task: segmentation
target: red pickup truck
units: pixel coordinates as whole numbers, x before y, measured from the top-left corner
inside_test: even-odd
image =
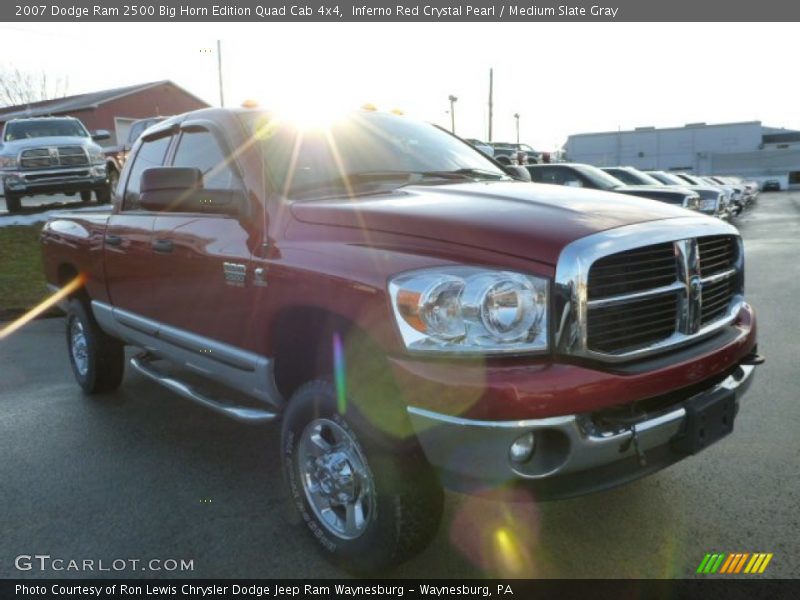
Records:
[[[412,556],[434,537],[442,511],[443,486],[479,493],[494,488],[522,488],[535,500],[566,497],[611,487],[648,474],[699,451],[730,433],[743,395],[761,358],[757,353],[755,313],[744,297],[744,254],[740,236],[732,225],[663,203],[610,193],[527,183],[459,139],[429,124],[371,110],[356,111],[328,124],[307,125],[258,109],[209,109],[166,119],[135,143],[116,190],[112,213],[56,216],[46,224],[42,237],[47,280],[58,288],[79,277],[86,283],[69,301],[66,324],[69,355],[76,380],[88,394],[114,390],[123,380],[125,344],[141,349],[129,363],[136,371],[187,398],[242,422],[282,421],[281,455],[289,491],[309,531],[332,560],[354,571],[375,572]]]

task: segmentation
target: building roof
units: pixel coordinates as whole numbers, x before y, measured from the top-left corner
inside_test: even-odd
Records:
[[[657,132],[681,130],[697,128],[707,128],[745,126],[757,126],[762,127],[761,121],[746,121],[744,122],[738,122],[711,124],[703,123],[705,122],[690,123],[683,126],[673,127],[660,127],[648,126],[638,127],[634,129],[598,132],[571,134],[570,138],[587,136],[614,135],[633,133],[650,133]]]
[[[0,121],[5,121],[16,118],[43,116],[96,108],[100,105],[128,95],[140,92],[157,86],[166,84],[171,86],[207,105],[206,102],[169,80],[158,81],[64,97],[21,105],[0,108]]]

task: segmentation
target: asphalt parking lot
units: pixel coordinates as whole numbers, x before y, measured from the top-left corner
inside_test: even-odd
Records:
[[[288,506],[277,459],[278,426],[255,427],[232,423],[169,393],[129,369],[121,390],[99,399],[83,398],[69,370],[61,318],[35,321],[0,344],[0,577],[88,576],[92,573],[17,571],[13,560],[20,554],[45,554],[69,560],[160,559],[193,560],[193,572],[119,572],[118,576],[264,577],[333,577],[343,575],[323,559]],[[445,517],[433,545],[392,574],[401,577],[474,577],[504,575],[536,577],[691,577],[706,552],[774,552],[774,557],[763,577],[800,577],[800,441],[798,437],[800,373],[800,315],[796,301],[800,294],[800,193],[768,193],[737,222],[745,240],[748,298],[759,314],[759,350],[767,357],[738,416],[734,434],[700,454],[653,476],[615,490],[555,503],[501,503],[448,494]],[[515,552],[498,554],[491,534],[503,526],[514,533]]]

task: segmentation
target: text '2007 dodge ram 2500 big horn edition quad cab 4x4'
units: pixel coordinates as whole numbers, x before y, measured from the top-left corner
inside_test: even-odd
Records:
[[[59,288],[78,277],[86,284],[68,301],[67,342],[74,374],[86,393],[108,391],[122,382],[125,343],[143,349],[131,362],[140,373],[192,400],[242,421],[282,420],[282,460],[290,494],[314,538],[335,562],[361,573],[385,568],[418,552],[435,534],[443,506],[442,484],[469,491],[522,486],[535,499],[566,497],[631,481],[699,451],[731,432],[739,404],[757,363],[755,314],[744,298],[743,244],[730,224],[663,203],[587,190],[519,182],[471,146],[429,124],[371,110],[358,111],[324,126],[307,127],[265,111],[209,109],[164,120],[136,143],[121,175],[112,213],[54,217],[43,230],[43,249],[48,281]]]

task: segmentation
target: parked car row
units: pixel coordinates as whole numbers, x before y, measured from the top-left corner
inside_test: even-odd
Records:
[[[628,166],[620,166],[599,168],[591,165],[572,163],[554,163],[526,166],[534,182],[589,188],[648,198],[677,205],[723,219],[729,219],[738,215],[757,199],[759,192],[758,183],[731,176],[698,176],[680,172],[644,171]]]
[[[681,181],[692,185],[710,187],[721,191],[725,197],[728,216],[735,216],[739,214],[758,198],[758,185],[754,182],[745,182],[737,178],[713,176],[700,176],[679,172],[675,173],[660,171],[649,171],[654,178],[664,181]]]
[[[472,138],[468,138],[464,140],[474,147],[495,160],[502,165],[518,165],[522,166],[530,164],[536,164],[542,162],[547,162],[543,154],[536,151],[527,144],[498,142],[484,142],[480,140]]]
[[[622,176],[618,177],[611,171],[585,164],[569,163],[554,163],[541,165],[530,165],[526,166],[533,182],[588,188],[647,198],[716,216],[721,216],[719,203],[705,203],[700,193],[686,185],[663,185],[657,181],[651,181],[646,177],[639,178],[637,173],[629,173],[625,170]]]

